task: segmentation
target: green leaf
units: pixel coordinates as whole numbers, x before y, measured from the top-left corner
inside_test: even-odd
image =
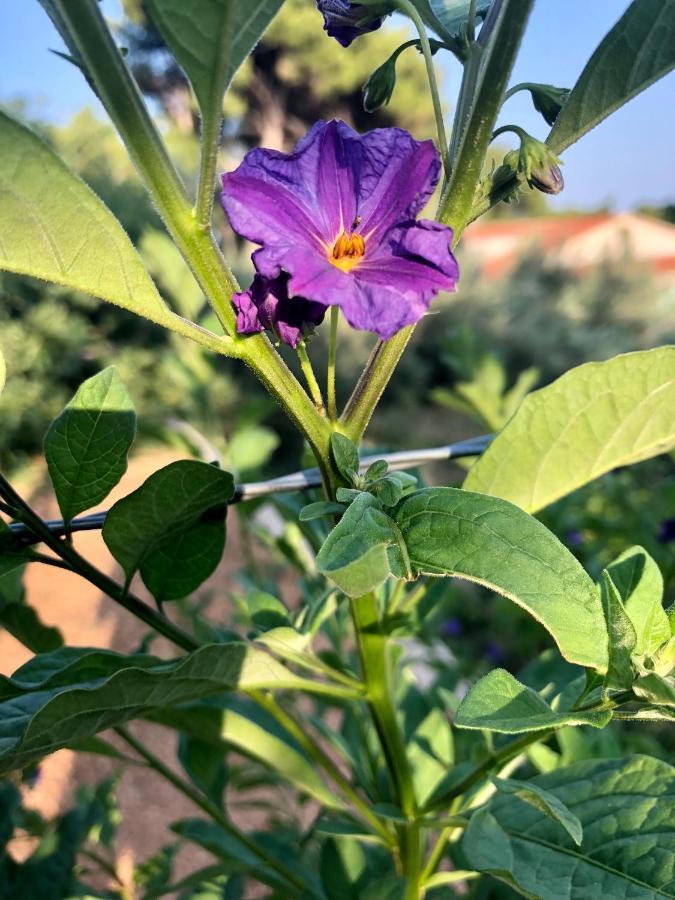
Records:
[[[528,782],[512,779],[504,779],[492,776],[491,780],[494,785],[501,793],[515,795],[525,802],[531,805],[560,824],[572,838],[576,845],[581,845],[583,836],[583,829],[580,821],[557,796],[536,784],[534,780]]]
[[[655,705],[660,706],[675,707],[675,681],[671,678],[664,677],[654,673],[649,673],[637,679],[633,686],[634,693],[641,698]]]
[[[636,656],[651,656],[670,636],[670,626],[667,614],[662,604],[664,588],[662,576],[657,564],[641,546],[630,547],[608,566],[607,570],[623,601],[624,608],[635,629],[636,637],[634,652]]]
[[[391,574],[405,578],[407,569],[401,540],[396,525],[380,508],[372,494],[362,493],[349,507],[339,523],[329,535],[320,550],[317,559],[318,570],[335,582],[347,596],[356,597],[363,595],[384,581]]]
[[[337,467],[340,473],[347,481],[351,483],[354,477],[358,475],[360,462],[358,450],[355,444],[345,436],[337,432],[330,435],[331,451]]]
[[[626,354],[601,363],[589,363],[571,370],[551,384],[527,396],[516,413],[472,468],[464,484],[465,488],[504,498],[533,513],[614,468],[638,462],[668,451],[675,445],[675,346]]]
[[[6,381],[6,366],[5,362],[4,357],[0,349],[0,395],[4,388]]]
[[[621,18],[599,45],[580,76],[547,139],[550,146],[558,154],[643,90],[668,73],[675,65],[675,0],[634,0]]]
[[[103,203],[74,173],[70,171],[45,143],[28,129],[0,111],[0,268],[52,282],[107,300],[160,324],[166,324],[173,318],[147,273],[140,258],[119,223]]]
[[[178,709],[161,709],[150,713],[146,717],[184,732],[219,747],[234,747],[248,757],[259,761],[328,809],[342,810],[345,806],[320,776],[314,763],[310,761],[285,731],[279,728],[273,720],[258,709],[233,700],[224,706],[204,703],[185,705]]]
[[[396,511],[395,518],[407,547],[411,568],[415,574],[453,575],[480,583],[511,599],[525,609],[551,633],[566,660],[602,670],[607,667],[607,633],[600,599],[593,583],[575,558],[542,524],[515,506],[500,499],[453,488],[430,488],[418,491],[403,500]]]
[[[182,734],[179,738],[178,758],[185,771],[196,786],[215,804],[220,808],[223,803],[223,797],[227,781],[227,769],[225,763],[225,750],[194,736]]]
[[[541,730],[556,729],[566,725],[590,725],[596,728],[603,728],[611,718],[611,711],[554,711],[536,692],[522,684],[504,669],[496,669],[479,680],[469,691],[457,710],[454,723],[459,728],[488,730],[511,734]]]
[[[609,665],[605,680],[606,687],[622,689],[630,688],[634,679],[634,672],[631,659],[636,643],[636,633],[631,621],[625,611],[619,594],[608,572],[604,570],[601,588],[601,593],[609,637]]]
[[[147,588],[160,600],[184,596],[200,584],[213,570],[219,561],[224,539],[224,516],[221,508],[234,496],[233,476],[211,465],[196,461],[186,460],[172,463],[150,476],[139,489],[116,503],[108,513],[103,530],[103,537],[111,553],[123,568],[128,584],[139,569]],[[203,518],[212,511],[214,516],[207,521],[207,529]],[[215,534],[217,524],[223,531]],[[199,539],[204,541],[204,547],[200,547]]]
[[[462,840],[462,848],[471,867],[511,883],[515,882],[523,896],[552,900],[585,899],[592,896],[622,900],[652,900],[656,897],[673,897],[675,862],[675,779],[672,767],[661,761],[644,756],[581,762],[532,779],[527,783],[557,797],[579,820],[584,831],[581,847],[542,811],[513,797],[496,794],[485,808],[474,814]]]
[[[330,515],[341,515],[344,511],[344,505],[333,501],[318,501],[306,505],[300,510],[299,517],[299,521],[310,521]]]
[[[266,653],[240,643],[206,645],[181,659],[164,661],[148,656],[126,656],[108,651],[95,651],[78,648],[65,648],[35,658],[16,672],[13,678],[0,677],[0,774],[25,766],[62,747],[158,709],[232,690],[283,689],[314,689],[316,683],[295,675]]]
[[[136,417],[132,401],[116,369],[109,367],[84,382],[60,415],[53,421],[45,437],[44,450],[50,476],[64,520],[69,521],[78,514],[99,504],[120,480],[127,468],[127,456],[135,435]]]
[[[174,56],[185,72],[195,92],[203,118],[222,114],[223,97],[237,71],[247,58],[282,5],[282,0],[168,0],[148,0],[148,6],[153,22],[161,33]]]
[[[34,653],[45,653],[63,646],[63,637],[58,629],[44,624],[35,610],[26,603],[23,585],[23,571],[15,571],[0,575],[0,626]],[[2,572],[2,562],[0,558],[0,572]]]
[[[32,554],[30,548],[21,543],[13,534],[9,527],[4,520],[0,518],[0,579],[30,561]],[[3,591],[0,587],[0,597]]]

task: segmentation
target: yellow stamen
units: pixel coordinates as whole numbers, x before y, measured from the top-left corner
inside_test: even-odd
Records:
[[[336,240],[329,256],[329,261],[334,265],[344,271],[349,271],[362,259],[365,253],[365,242],[363,237],[358,234],[343,232]]]

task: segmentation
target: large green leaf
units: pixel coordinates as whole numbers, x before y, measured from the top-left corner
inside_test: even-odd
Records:
[[[345,806],[318,773],[315,766],[289,736],[257,708],[249,704],[244,707],[234,699],[226,704],[205,702],[152,712],[148,718],[166,725],[220,748],[233,747],[247,756],[258,760],[302,791],[317,800],[324,808],[342,810]]]
[[[589,363],[571,370],[550,385],[529,395],[515,414],[470,471],[465,483],[465,488],[508,499],[529,512],[535,512],[612,469],[641,461],[667,451],[675,445],[675,346],[626,354],[601,363]]]
[[[313,689],[315,683],[296,676],[266,653],[241,643],[206,645],[181,659],[165,661],[148,656],[126,656],[108,651],[66,648],[36,658],[21,668],[12,679],[0,677],[0,774],[25,766],[60,748],[114,726],[163,708],[231,690],[286,689]]]
[[[560,153],[609,115],[675,67],[675,0],[634,0],[622,17],[602,41],[587,64],[556,121],[547,141],[556,153]]]
[[[558,728],[568,725],[589,725],[599,728],[604,727],[612,717],[610,711],[554,711],[539,694],[522,684],[504,669],[496,669],[479,680],[469,691],[459,707],[454,720],[457,727],[471,729],[484,729],[510,734]]]
[[[600,599],[593,583],[578,562],[547,528],[514,505],[496,498],[453,488],[431,488],[418,491],[403,500],[396,511],[395,518],[404,540],[413,572],[434,575],[452,575],[478,582],[508,597],[527,610],[552,634],[565,658],[571,662],[604,670],[607,665],[607,632]]]
[[[140,258],[117,220],[99,199],[56,155],[39,137],[0,111],[0,268],[38,278],[91,294],[121,306],[160,324],[166,324],[172,317],[147,273]]]
[[[127,455],[135,436],[136,418],[132,401],[116,369],[109,367],[83,383],[63,411],[52,423],[45,437],[44,448],[48,469],[63,517],[66,521],[101,502],[119,481],[127,468]]]
[[[123,568],[128,582],[139,569],[147,588],[160,600],[178,598],[194,590],[213,570],[221,557],[224,540],[224,505],[233,497],[234,483],[231,475],[209,464],[185,459],[170,464],[151,475],[140,488],[116,503],[107,515],[103,531],[103,537],[110,551]]]
[[[632,623],[636,633],[636,641],[634,652],[636,656],[650,656],[664,643],[669,639],[671,634],[668,616],[662,604],[664,588],[663,578],[657,564],[642,547],[635,546],[622,553],[608,568],[608,572],[622,599],[625,610]]]
[[[644,756],[633,757],[581,762],[532,779],[530,783],[556,796],[579,820],[583,828],[583,840],[580,847],[544,813],[516,798],[499,795],[493,797],[485,808],[474,814],[461,844],[471,867],[517,885],[523,896],[556,900],[587,900],[592,897],[620,900],[652,900],[675,895],[675,770],[664,762]]]
[[[152,18],[178,62],[185,71],[195,92],[203,118],[221,116],[223,96],[237,71],[249,55],[280,8],[284,0],[148,0],[148,7]]]

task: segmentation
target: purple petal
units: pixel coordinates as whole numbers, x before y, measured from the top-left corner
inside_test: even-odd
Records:
[[[367,7],[358,3],[353,3],[348,0],[317,0],[317,6],[324,18],[324,29],[329,36],[333,37],[344,47],[348,47],[354,39],[365,33],[374,31],[382,25],[383,17],[378,17],[364,24],[359,24],[367,13]]]
[[[283,275],[273,280],[256,275],[250,290],[233,295],[233,301],[238,313],[237,318],[237,332],[243,334],[255,333],[266,329],[274,333],[282,342],[295,348],[300,339],[304,337],[323,320],[325,313],[325,306],[296,296],[289,297],[288,288],[288,275]]]
[[[373,130],[362,137],[364,156],[361,172],[360,183],[359,214],[362,218],[360,233],[367,237],[367,242],[378,241],[393,226],[414,219],[424,207],[432,195],[440,176],[441,163],[433,142],[429,140],[422,142],[415,141],[406,131],[394,128]]]

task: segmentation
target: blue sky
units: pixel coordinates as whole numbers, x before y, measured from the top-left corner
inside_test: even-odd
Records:
[[[675,203],[675,114],[675,73],[670,74],[615,114],[566,152],[564,170],[566,189],[553,203],[556,208],[574,207],[589,208],[605,203],[616,209],[627,209],[643,203]],[[0,40],[0,101],[20,97],[29,101],[31,112],[53,121],[64,121],[84,105],[97,106],[78,70],[48,52],[63,46],[37,0],[0,0],[0,20],[3,24]],[[571,87],[595,46],[629,4],[627,0],[537,0],[512,81],[541,81]],[[521,94],[508,101],[500,122],[512,122],[543,138],[548,128],[531,106],[528,94]],[[449,69],[446,86],[455,93],[460,73],[456,66]],[[109,15],[117,16],[118,0],[104,0],[103,7]]]

